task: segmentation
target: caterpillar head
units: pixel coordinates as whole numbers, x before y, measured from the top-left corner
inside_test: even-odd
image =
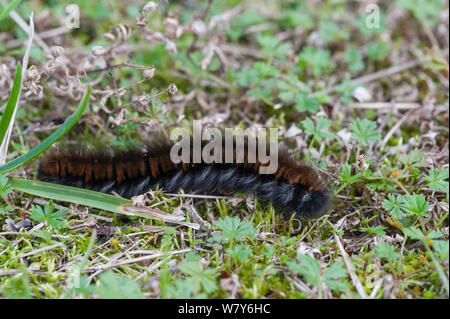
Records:
[[[307,217],[320,216],[329,208],[331,195],[328,190],[322,189],[311,189],[304,192],[299,196],[296,207],[294,209],[296,213]]]

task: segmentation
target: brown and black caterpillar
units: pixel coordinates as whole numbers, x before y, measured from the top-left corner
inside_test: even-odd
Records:
[[[109,193],[114,192],[124,197],[129,198],[157,187],[168,192],[176,192],[180,189],[190,192],[209,194],[229,192],[233,193],[241,191],[251,193],[260,199],[271,202],[274,207],[286,212],[308,217],[322,215],[328,208],[331,196],[329,190],[320,180],[315,170],[311,166],[299,163],[284,151],[278,152],[278,168],[274,174],[260,174],[258,169],[266,164],[260,162],[258,156],[255,163],[249,163],[248,148],[239,149],[233,144],[233,163],[216,162],[207,163],[202,159],[200,163],[193,163],[191,154],[190,161],[176,164],[170,158],[171,143],[149,143],[144,148],[125,151],[116,150],[107,152],[63,151],[51,153],[44,158],[39,165],[38,176],[39,180]]]

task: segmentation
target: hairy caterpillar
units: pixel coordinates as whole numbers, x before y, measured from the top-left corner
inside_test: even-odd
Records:
[[[207,163],[203,160],[199,163],[193,163],[191,154],[190,161],[176,164],[170,159],[170,151],[173,144],[167,143],[150,143],[141,149],[134,149],[127,151],[112,150],[108,152],[60,151],[48,154],[40,163],[38,173],[38,178],[43,181],[84,188],[107,193],[115,192],[121,196],[128,198],[145,192],[158,186],[164,191],[171,192],[176,192],[180,189],[202,193],[211,194],[219,192],[232,192],[244,191],[252,194],[265,201],[270,201],[274,207],[286,212],[310,217],[322,214],[328,209],[330,194],[326,186],[322,183],[312,167],[304,164],[300,164],[283,151],[278,152],[278,168],[274,174],[260,174],[258,169],[266,164],[260,162],[258,156],[255,163],[249,162],[249,153],[247,148],[237,149],[233,143],[233,163],[227,163]]]

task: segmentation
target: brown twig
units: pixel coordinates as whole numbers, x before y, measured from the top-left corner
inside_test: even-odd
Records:
[[[334,236],[335,240],[343,258],[350,275],[353,284],[355,288],[359,294],[363,299],[368,299],[369,297],[365,291],[354,269],[354,267],[349,258],[341,242],[341,238],[339,237],[335,234]]]

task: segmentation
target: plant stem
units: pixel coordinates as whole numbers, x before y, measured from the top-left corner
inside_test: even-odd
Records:
[[[423,240],[424,245],[426,248],[434,264],[439,275],[439,277],[444,286],[446,290],[447,296],[449,296],[449,281],[447,277],[445,275],[439,263],[435,257],[432,251],[429,246],[428,242],[425,240]]]
[[[91,237],[85,254],[79,266],[78,273],[77,275],[79,276],[83,270],[86,264],[96,239],[97,238],[95,228],[94,230],[93,228]],[[62,295],[62,299],[67,299],[73,291],[74,287],[73,286],[67,288],[63,296]]]

